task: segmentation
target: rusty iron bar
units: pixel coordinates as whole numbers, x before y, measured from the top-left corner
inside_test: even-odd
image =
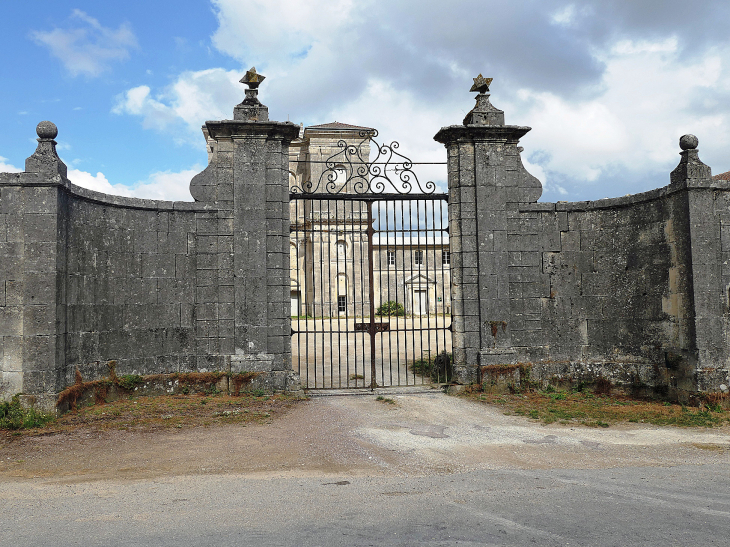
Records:
[[[367,201],[367,229],[368,251],[368,278],[369,314],[370,316],[369,329],[371,356],[371,383],[370,387],[372,391],[377,387],[376,374],[376,345],[375,341],[376,329],[375,324],[374,287],[373,251],[374,221],[372,211],[372,201]]]
[[[447,202],[447,195],[399,195],[297,194],[292,196],[296,219],[291,228],[292,232],[302,234],[305,240],[314,238],[316,254],[304,253],[303,278],[310,279],[313,301],[305,303],[305,290],[297,294],[298,312],[313,316],[292,322],[292,336],[296,336],[299,351],[296,361],[306,389],[335,389],[345,387],[376,387],[414,384],[446,381],[442,371],[431,364],[433,353],[451,349],[445,338],[452,325],[446,325],[446,272],[449,248],[441,245],[449,232],[443,217]],[[339,260],[337,247],[332,248],[332,242],[343,235],[350,235],[354,245],[342,265],[343,272],[352,268],[352,290],[347,286],[347,300],[344,309],[325,295],[338,293],[331,262]],[[422,287],[412,294],[398,286],[399,275],[412,278],[418,271],[427,277],[437,273],[440,265],[441,299],[437,293],[421,296]],[[400,300],[410,308],[411,321],[393,323],[375,315],[377,291],[382,291],[379,301]],[[392,237],[397,246],[399,237],[404,246],[393,250],[395,263],[389,264],[388,250]],[[433,303],[435,313],[439,314],[439,301],[444,322],[432,321],[430,308]],[[428,368],[426,373],[411,367],[420,360]],[[350,342],[349,335],[369,335],[368,342],[356,336]],[[293,252],[298,259],[300,249],[298,245]],[[375,267],[381,284],[376,286]],[[353,224],[347,214],[352,207]],[[300,220],[298,212],[303,209],[305,214]],[[385,275],[387,287],[382,286]]]

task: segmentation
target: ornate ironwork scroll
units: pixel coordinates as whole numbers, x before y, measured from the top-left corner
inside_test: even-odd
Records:
[[[436,189],[436,184],[430,180],[422,185],[416,174],[412,170],[413,163],[410,159],[398,152],[399,144],[396,140],[388,144],[380,144],[375,139],[378,135],[377,129],[360,131],[359,135],[362,140],[355,145],[340,139],[336,145],[341,149],[324,161],[325,168],[316,181],[309,180],[289,189],[292,194],[313,194],[317,193],[336,194],[352,193],[357,194],[383,194],[393,192],[404,195],[413,193],[432,194]],[[369,155],[364,149],[365,143],[371,143]],[[375,158],[371,160],[369,156],[375,152]]]

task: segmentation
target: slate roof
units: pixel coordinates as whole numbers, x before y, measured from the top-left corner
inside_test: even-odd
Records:
[[[373,130],[373,128],[353,125],[343,123],[335,121],[329,123],[314,125],[306,127],[306,129],[317,129],[342,131],[351,130],[357,131],[360,130]]]

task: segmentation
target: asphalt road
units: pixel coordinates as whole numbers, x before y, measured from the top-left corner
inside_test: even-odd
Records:
[[[730,486],[728,467],[721,464],[664,468],[635,468],[588,470],[483,470],[431,477],[308,477],[184,476],[150,481],[67,484],[17,484],[14,497],[3,502],[0,530],[3,545],[227,546],[452,545],[574,545],[727,546],[730,542]]]
[[[213,546],[465,545],[730,546],[730,437],[727,430],[678,429],[636,425],[603,429],[544,426],[473,403],[439,395],[394,395],[396,406],[375,401],[374,397],[328,397],[310,401],[270,426],[203,430],[190,433],[88,439],[74,438],[67,452],[54,443],[56,458],[68,458],[68,469],[52,473],[29,459],[0,473],[0,545],[18,547],[36,545]],[[71,458],[83,459],[86,453],[95,457],[74,468]],[[198,451],[183,451],[195,440]]]

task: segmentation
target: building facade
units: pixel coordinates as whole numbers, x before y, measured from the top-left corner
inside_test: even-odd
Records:
[[[426,211],[416,211],[416,205],[397,201],[374,202],[368,215],[368,204],[357,199],[358,194],[369,193],[373,166],[377,170],[381,164],[371,162],[372,137],[378,133],[372,128],[334,122],[300,129],[300,137],[292,142],[289,149],[289,169],[290,191],[310,194],[312,198],[301,200],[293,199],[290,204],[291,233],[290,242],[291,284],[291,316],[327,317],[344,316],[362,317],[369,314],[369,272],[372,259],[374,308],[378,309],[384,302],[398,302],[407,315],[419,316],[450,313],[450,258],[446,225],[446,203],[437,211],[429,211],[438,224],[430,230],[412,226],[407,220],[414,215],[423,216]],[[368,250],[368,226],[373,226],[374,234]],[[338,199],[327,199],[328,195],[337,195]],[[378,155],[378,147],[372,153]]]

